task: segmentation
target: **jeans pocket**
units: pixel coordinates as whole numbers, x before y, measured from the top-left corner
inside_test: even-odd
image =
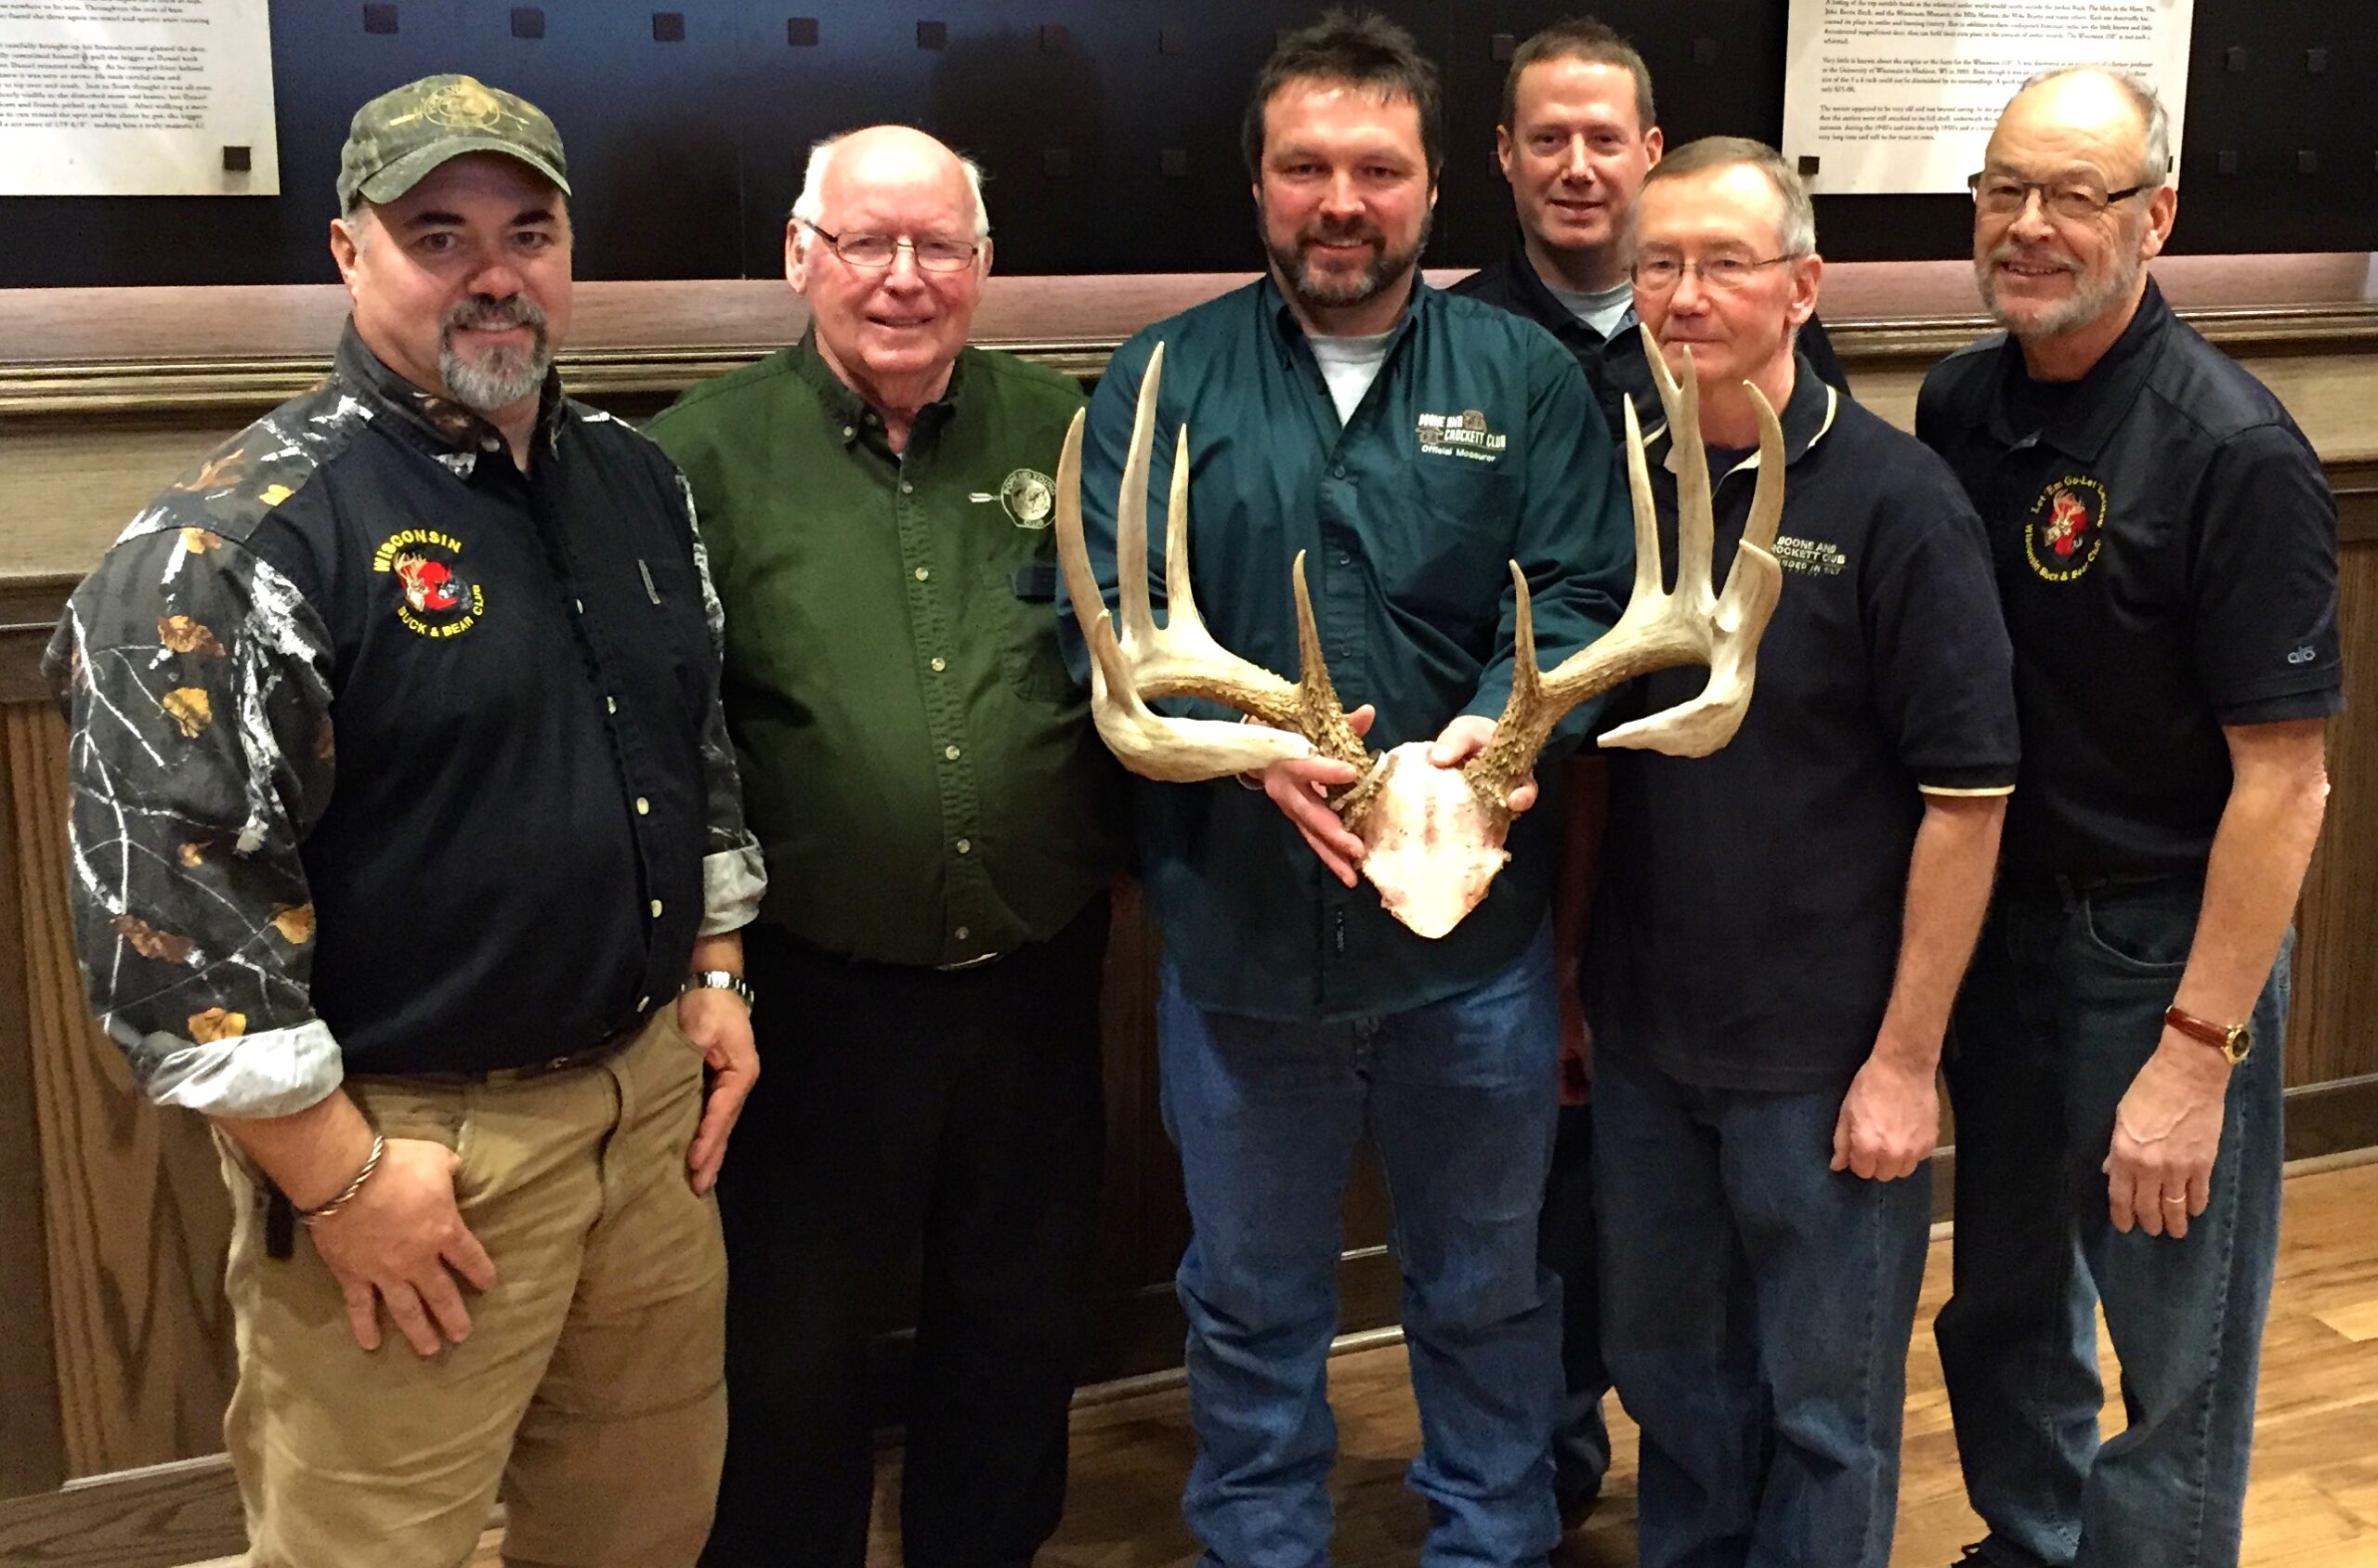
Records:
[[[2200,897],[2193,892],[2180,897],[2169,884],[2131,890],[2119,887],[2094,892],[2082,901],[2079,912],[2091,947],[2101,958],[2129,973],[2176,978],[2184,970],[2194,937]]]

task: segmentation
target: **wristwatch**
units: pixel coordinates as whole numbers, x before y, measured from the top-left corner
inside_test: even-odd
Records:
[[[2166,1026],[2189,1038],[2219,1050],[2232,1067],[2247,1061],[2253,1047],[2249,1023],[2222,1026],[2189,1013],[2175,1004],[2168,1007],[2164,1016]]]
[[[681,987],[679,996],[699,989],[724,989],[731,992],[743,1001],[748,1011],[756,1011],[756,993],[742,976],[722,970],[706,970],[690,973]]]

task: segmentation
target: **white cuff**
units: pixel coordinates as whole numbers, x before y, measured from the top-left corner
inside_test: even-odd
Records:
[[[704,913],[697,935],[706,937],[738,930],[755,919],[767,881],[761,851],[755,843],[736,850],[711,854],[703,859]]]

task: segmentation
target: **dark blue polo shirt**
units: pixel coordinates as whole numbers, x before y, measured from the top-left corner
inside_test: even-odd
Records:
[[[1979,523],[1947,467],[1920,445],[1819,379],[1804,357],[1784,412],[1788,483],[1775,555],[1785,570],[1782,596],[1758,651],[1754,699],[1735,739],[1705,759],[1611,750],[1609,817],[1584,967],[1585,1001],[1601,1050],[1636,1054],[1682,1081],[1725,1088],[1795,1091],[1842,1087],[1870,1052],[1889,996],[1899,952],[1908,865],[1926,792],[2002,793],[2015,781],[2018,752],[2008,641],[1998,612]],[[1711,451],[1718,570],[1732,562],[1756,487],[1757,453]],[[1646,443],[1668,576],[1675,574],[1677,498],[1666,431],[1654,407]],[[1688,700],[1706,684],[1701,668],[1661,672],[1637,684],[1626,717]]]
[[[2173,313],[2151,281],[2137,313],[2115,345],[2080,382],[2050,385],[2032,382],[2019,348],[1999,333],[1951,357],[1927,375],[1918,405],[1917,434],[1948,461],[1986,521],[2015,659],[2025,742],[2021,785],[2010,807],[2005,851],[2009,869],[2029,874],[2150,875],[2202,869],[2233,778],[2222,726],[2330,715],[2342,708],[2334,505],[2319,460],[2276,397]]]

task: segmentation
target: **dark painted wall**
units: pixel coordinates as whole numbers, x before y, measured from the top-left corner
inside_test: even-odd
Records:
[[[0,285],[327,281],[325,242],[339,145],[353,108],[380,90],[433,71],[465,70],[531,98],[559,122],[578,176],[579,275],[596,279],[772,275],[806,143],[857,124],[900,119],[923,124],[985,162],[1002,270],[1015,274],[1251,269],[1257,258],[1235,132],[1247,84],[1278,28],[1309,20],[1317,0],[551,0],[531,7],[494,0],[275,0],[272,25],[284,196],[277,198],[0,200]],[[2198,0],[2187,131],[2188,181],[2176,249],[2203,253],[2378,249],[2378,7],[2362,0]],[[1600,13],[1636,39],[1653,67],[1670,144],[1717,131],[1776,138],[1781,127],[1785,0],[1604,0]],[[1445,69],[1450,153],[1431,264],[1475,265],[1505,243],[1509,200],[1490,158],[1502,70],[1495,35],[1520,36],[1578,7],[1555,0],[1382,0]],[[1836,261],[1956,255],[1969,230],[1964,197],[1832,197],[1820,204],[1823,249]]]

